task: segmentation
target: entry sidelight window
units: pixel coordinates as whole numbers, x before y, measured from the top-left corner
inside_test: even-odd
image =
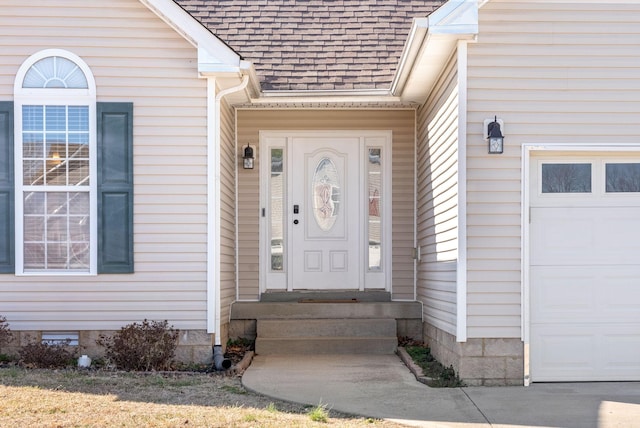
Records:
[[[284,148],[273,148],[270,150],[271,166],[271,172],[269,180],[270,202],[270,239],[271,245],[270,249],[271,253],[271,270],[279,272],[284,271],[284,248],[285,244],[284,235],[285,205],[284,192],[285,188],[284,159]]]
[[[381,208],[382,194],[382,152],[381,148],[368,148],[367,174],[368,186],[368,266],[369,270],[380,270],[382,266],[382,212]]]

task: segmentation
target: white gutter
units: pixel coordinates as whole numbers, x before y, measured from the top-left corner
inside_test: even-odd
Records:
[[[220,267],[221,209],[220,211],[221,191],[220,162],[220,146],[221,142],[220,127],[220,108],[222,98],[231,93],[245,89],[249,82],[249,75],[245,74],[242,81],[239,85],[225,89],[216,94],[216,80],[213,76],[208,78],[208,121],[207,180],[207,210],[208,214],[207,229],[207,325],[208,333],[215,333],[215,346],[221,345],[220,335],[221,331]],[[214,302],[212,308],[211,301],[212,293]],[[211,114],[213,110],[213,119]]]
[[[398,67],[391,86],[391,95],[401,97],[403,101],[423,103],[432,88],[457,45],[458,40],[473,40],[478,33],[478,5],[477,0],[449,0],[426,18],[418,18],[413,20],[412,26],[399,61]]]
[[[414,18],[407,41],[403,50],[396,73],[391,85],[391,94],[401,94],[410,74],[419,52],[423,47],[426,38],[429,25],[429,18]]]
[[[370,90],[319,90],[297,91],[265,91],[261,92],[260,97],[251,99],[251,104],[260,105],[275,103],[282,104],[319,103],[386,103],[393,102],[402,103],[400,97],[393,97],[388,89],[378,90],[372,89]]]
[[[389,96],[390,94],[389,89],[364,89],[360,90],[285,90],[287,91],[279,90],[266,90],[261,93],[265,97],[308,97],[339,96],[343,97],[358,96]]]

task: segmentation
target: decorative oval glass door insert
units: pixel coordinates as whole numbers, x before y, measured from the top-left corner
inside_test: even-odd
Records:
[[[337,169],[331,159],[324,157],[318,163],[311,184],[311,189],[313,196],[313,210],[315,219],[320,229],[326,232],[330,231],[336,222],[341,198],[339,177]]]

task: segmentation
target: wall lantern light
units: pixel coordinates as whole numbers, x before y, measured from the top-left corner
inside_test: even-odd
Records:
[[[496,115],[493,121],[489,120],[485,120],[485,134],[488,141],[488,154],[499,154],[503,153],[504,145],[504,136],[501,129],[504,125],[501,120],[498,120]]]
[[[243,168],[246,169],[253,169],[254,167],[254,151],[252,147],[248,144],[247,145],[244,149],[243,156]]]

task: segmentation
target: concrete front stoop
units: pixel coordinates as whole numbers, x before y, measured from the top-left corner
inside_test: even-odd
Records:
[[[377,301],[360,296],[332,296],[302,295],[295,301],[283,301],[279,299],[267,300],[259,302],[237,302],[232,305],[231,312],[230,337],[240,337],[255,339],[255,350],[257,355],[298,354],[371,354],[375,355],[394,354],[397,349],[397,338],[402,335],[421,340],[422,334],[422,316],[420,303],[414,302]]]

